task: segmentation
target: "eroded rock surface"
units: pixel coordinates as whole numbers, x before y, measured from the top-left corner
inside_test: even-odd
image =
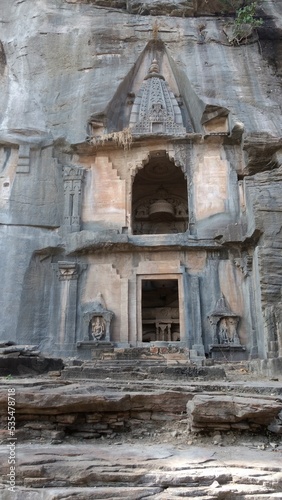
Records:
[[[187,405],[187,411],[189,424],[192,430],[206,430],[210,428],[215,430],[242,429],[251,429],[255,430],[271,424],[275,418],[279,415],[282,409],[282,401],[278,401],[261,398],[230,396],[196,395]]]
[[[0,394],[0,408],[2,428],[0,439],[1,498],[5,500],[12,498],[31,500],[57,500],[65,498],[130,499],[170,500],[182,497],[212,499],[262,500],[279,498],[282,481],[281,436],[278,429],[282,406],[280,381],[257,381],[243,369],[238,367],[233,381],[177,381],[152,379],[124,381],[118,377],[92,380],[76,381],[61,380],[59,371],[40,378],[25,378],[3,379]],[[15,388],[16,430],[15,438],[16,452],[16,484],[13,492],[9,491],[9,465],[8,460],[10,437],[7,427],[7,394],[10,387]],[[266,429],[270,421],[276,425],[276,429]]]
[[[21,499],[40,500],[69,498],[90,499],[124,499],[137,500],[145,497],[151,500],[169,500],[180,497],[201,498],[208,500],[223,498],[227,499],[262,500],[279,498],[282,478],[281,471],[282,464],[279,452],[243,449],[235,446],[220,448],[212,446],[204,447],[187,446],[184,442],[178,445],[122,444],[114,445],[110,444],[68,445],[57,447],[29,445],[18,445],[17,484],[13,498]],[[5,500],[12,498],[2,484],[1,497]],[[6,450],[0,447],[1,463],[5,460]],[[1,472],[6,474],[6,467],[2,465]]]

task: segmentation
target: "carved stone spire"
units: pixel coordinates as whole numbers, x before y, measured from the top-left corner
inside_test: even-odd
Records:
[[[153,59],[147,75],[144,80],[155,77],[155,78],[159,78],[163,80],[165,80],[163,76],[160,73],[159,65],[156,59]]]
[[[153,59],[147,74],[141,87],[136,97],[132,110],[130,120],[130,126],[133,135],[146,135],[148,134],[161,135],[182,136],[186,134],[186,130],[183,125],[182,115],[179,106],[175,97],[164,78],[160,73],[159,65],[156,59]]]

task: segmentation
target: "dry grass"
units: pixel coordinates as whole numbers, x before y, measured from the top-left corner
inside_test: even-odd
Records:
[[[94,137],[93,136],[90,143],[96,146],[101,145],[103,146],[106,142],[111,141],[113,141],[118,147],[122,147],[126,150],[130,149],[132,142],[132,135],[131,130],[129,127],[117,132],[113,132],[108,134],[104,134],[100,136]]]

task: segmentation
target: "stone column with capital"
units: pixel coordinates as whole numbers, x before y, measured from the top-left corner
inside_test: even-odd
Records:
[[[192,352],[193,356],[201,358],[205,356],[205,353],[202,335],[201,308],[200,297],[199,276],[190,274],[183,266],[184,291],[185,295],[185,308],[187,319],[187,323],[188,345]]]
[[[57,339],[55,350],[60,356],[73,356],[76,352],[76,335],[77,313],[77,285],[80,272],[86,267],[75,262],[65,261],[58,261],[53,267],[60,283],[60,312],[58,324]]]

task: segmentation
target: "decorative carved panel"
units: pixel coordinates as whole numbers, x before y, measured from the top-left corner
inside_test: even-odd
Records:
[[[132,135],[145,135],[149,134],[158,135],[185,136],[186,132],[183,122],[179,105],[174,95],[164,78],[159,72],[159,67],[157,62],[154,58],[151,65],[148,73],[135,99],[130,118],[130,127],[132,130]],[[188,130],[192,132],[192,125]]]
[[[75,166],[65,166],[63,170],[64,188],[64,224],[69,230],[71,232],[79,231],[80,229],[81,212],[82,184],[84,174],[84,170],[82,168]]]

